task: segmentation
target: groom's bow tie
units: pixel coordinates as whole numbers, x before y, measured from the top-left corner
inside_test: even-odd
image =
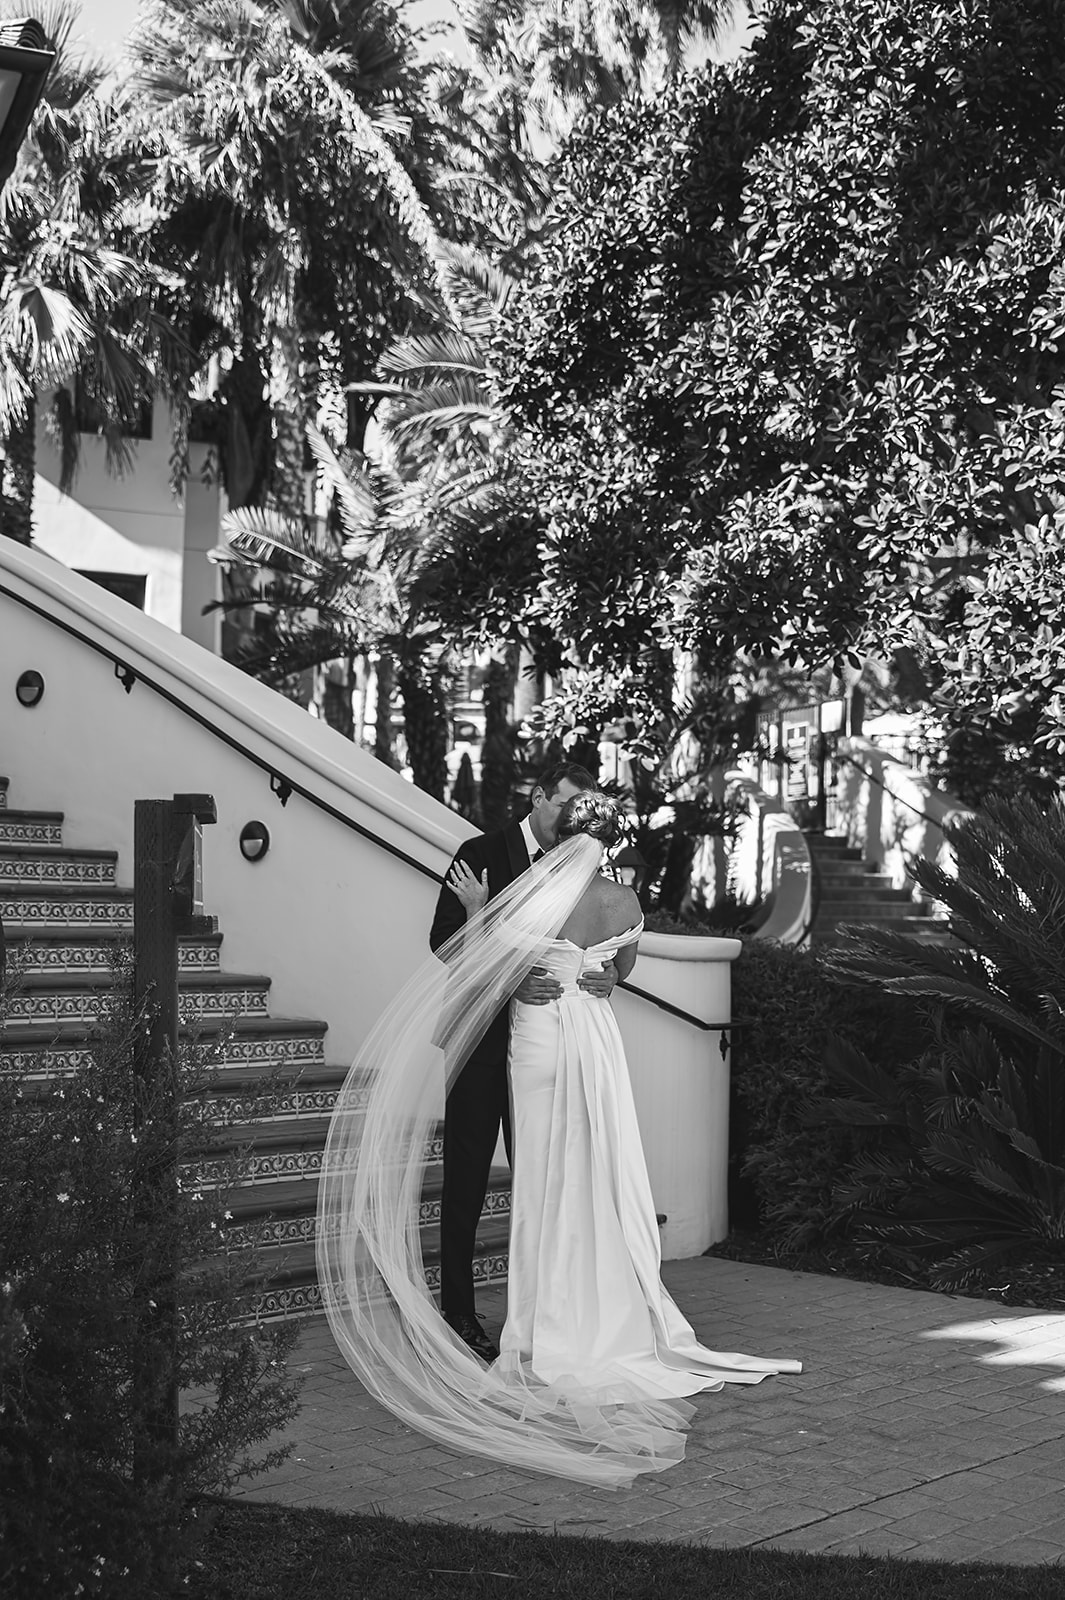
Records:
[[[535,864],[544,856],[545,852],[543,848],[540,848],[535,851],[531,858],[531,864]]]

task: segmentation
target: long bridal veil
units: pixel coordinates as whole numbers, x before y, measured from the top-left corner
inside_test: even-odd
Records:
[[[323,1302],[336,1343],[365,1388],[402,1421],[449,1447],[537,1471],[611,1487],[629,1482],[637,1473],[662,1470],[684,1456],[683,1430],[695,1408],[682,1401],[603,1404],[601,1397],[538,1382],[532,1372],[488,1368],[445,1324],[425,1283],[419,1232],[419,1211],[427,1145],[442,1099],[486,1027],[541,957],[598,870],[602,851],[596,839],[580,835],[565,841],[495,898],[418,969],[380,1018],[354,1063],[336,1102],[323,1158],[317,1218],[317,1264]]]

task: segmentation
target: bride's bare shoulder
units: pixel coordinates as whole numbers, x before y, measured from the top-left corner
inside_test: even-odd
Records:
[[[598,905],[603,915],[609,919],[609,934],[620,933],[633,927],[642,918],[642,910],[637,895],[631,887],[619,884],[610,878],[600,877],[595,880]]]

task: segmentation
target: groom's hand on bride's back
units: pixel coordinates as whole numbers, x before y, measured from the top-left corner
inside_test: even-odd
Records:
[[[562,994],[562,985],[541,967],[533,967],[515,992],[514,998],[524,1004],[533,1005],[549,1004]]]
[[[581,973],[578,979],[578,987],[597,998],[609,998],[618,979],[618,969],[612,960],[599,969],[591,968]]]

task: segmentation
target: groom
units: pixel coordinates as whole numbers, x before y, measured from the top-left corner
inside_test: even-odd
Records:
[[[509,1039],[508,1008],[497,1013],[452,1086],[445,1105],[441,1215],[441,1309],[446,1321],[483,1360],[493,1361],[499,1353],[476,1317],[472,1266],[477,1230],[501,1123],[509,1161],[511,1148],[507,1063]],[[568,798],[596,787],[593,776],[581,766],[562,763],[545,772],[532,791],[530,815],[497,831],[464,841],[454,859],[465,863],[487,887],[489,900],[503,890],[556,842],[560,811]],[[428,940],[434,952],[466,922],[466,909],[444,880]],[[534,968],[515,994],[524,1004],[548,1004],[561,991],[556,981]],[[610,995],[617,974],[612,964],[581,979],[582,986],[599,995]]]

